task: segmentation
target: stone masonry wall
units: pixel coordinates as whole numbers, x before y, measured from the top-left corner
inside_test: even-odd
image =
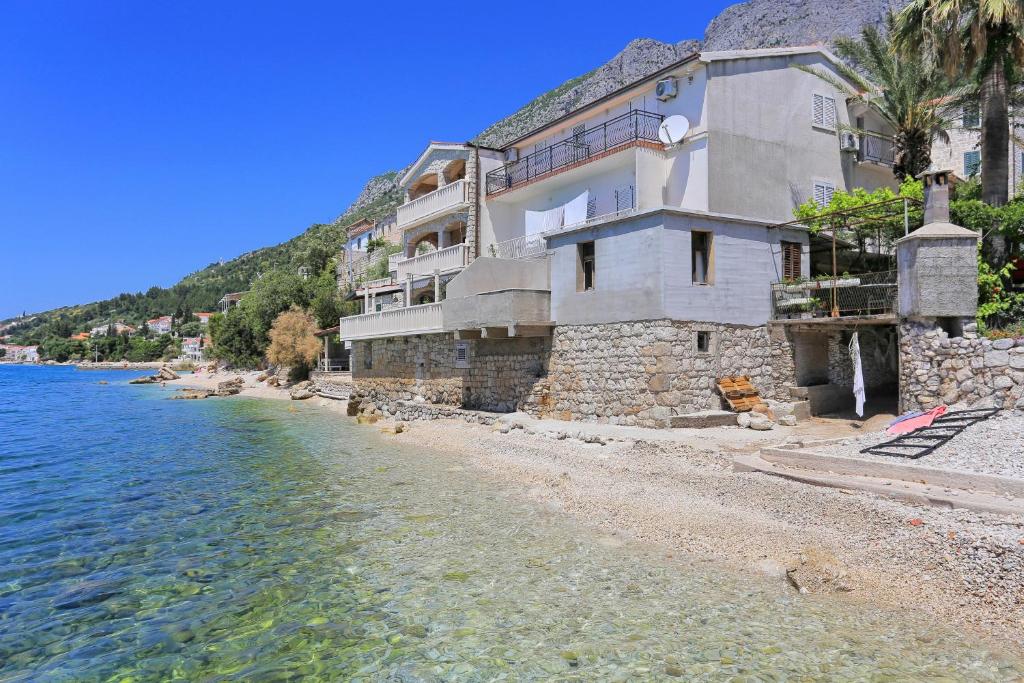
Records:
[[[907,320],[900,325],[901,372],[900,377],[900,410],[929,409],[942,403],[972,405],[978,403],[1003,408],[1024,408],[1024,339],[1009,339],[991,340],[978,336],[974,324],[965,325],[963,337],[951,337],[934,322]]]
[[[793,384],[793,366],[787,333],[780,329],[769,332],[768,327],[745,327],[719,324],[659,320],[638,322],[555,327],[547,378],[537,384],[527,410],[540,416],[652,427],[666,427],[672,415],[723,407],[716,388],[716,379],[724,375],[748,375],[765,398],[783,398],[786,384]],[[708,352],[697,351],[698,332],[710,333]]]
[[[401,401],[419,400],[434,404],[480,410],[511,412],[520,409],[530,395],[534,385],[543,374],[549,350],[547,338],[522,338],[469,341],[469,368],[457,368],[455,361],[455,342],[453,334],[432,334],[353,342],[352,358],[353,397],[377,409]],[[371,360],[367,368],[367,353]]]
[[[894,387],[897,381],[899,364],[898,359],[899,350],[897,336],[893,326],[861,328],[858,336],[861,353],[861,359],[866,389]],[[828,372],[830,384],[852,387],[854,374],[852,361],[849,352],[849,344],[851,336],[850,332],[837,332],[829,335],[829,365]]]

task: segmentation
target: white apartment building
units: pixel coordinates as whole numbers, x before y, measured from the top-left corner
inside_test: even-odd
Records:
[[[407,200],[397,211],[405,251],[390,262],[388,277],[359,287],[365,314],[340,320],[340,339],[352,343],[355,393],[377,402],[415,395],[431,403],[509,411],[542,404],[566,417],[662,425],[670,415],[710,407],[715,398],[709,377],[731,373],[767,378],[764,357],[771,344],[763,327],[772,318],[771,285],[784,277],[809,275],[809,238],[805,228],[776,226],[792,219],[793,209],[811,197],[825,203],[836,189],[893,187],[891,128],[874,110],[852,103],[826,81],[795,66],[810,67],[841,80],[835,58],[820,47],[697,53],[494,150],[468,144],[431,143],[401,181]],[[596,341],[625,344],[636,335],[668,339],[686,351],[671,371],[631,358],[607,356],[597,367],[585,349]],[[612,368],[632,378],[620,387],[571,374],[585,368],[606,377]],[[681,139],[665,141],[659,133],[666,119],[682,116],[688,129]],[[671,393],[657,405],[621,398],[621,393]],[[874,132],[859,139],[844,131],[848,126]],[[648,380],[672,389],[648,389]]]

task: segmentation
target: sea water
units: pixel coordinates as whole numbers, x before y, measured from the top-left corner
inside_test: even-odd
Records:
[[[693,559],[667,559],[663,550],[616,543],[523,499],[518,491],[485,480],[451,456],[394,444],[386,435],[309,404],[236,398],[178,402],[169,388],[127,385],[139,373],[0,366],[0,681],[246,681],[740,680],[797,681],[1014,680],[1024,673],[1023,663],[923,618],[856,606],[839,600],[799,595],[779,582],[734,575]]]

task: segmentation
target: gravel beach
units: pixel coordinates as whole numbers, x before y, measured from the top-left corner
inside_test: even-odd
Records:
[[[891,463],[911,464],[929,467],[987,474],[1024,479],[1024,411],[1005,411],[970,426],[938,449],[918,459],[900,458],[859,452],[864,448],[896,438],[881,432],[874,432],[865,436],[828,445],[816,446],[812,450],[817,453]]]
[[[616,536],[659,544],[669,556],[679,553],[706,558],[745,571],[772,574],[814,593],[837,593],[848,599],[928,611],[938,619],[976,627],[1018,643],[1024,638],[1024,519],[916,506],[873,495],[815,487],[762,474],[733,472],[730,453],[706,436],[703,448],[679,442],[615,441],[600,445],[513,430],[506,433],[453,420],[410,423],[402,434],[389,437],[443,451],[521,489],[529,497],[555,511],[567,513]]]

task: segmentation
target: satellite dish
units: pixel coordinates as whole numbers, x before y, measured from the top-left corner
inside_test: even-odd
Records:
[[[690,125],[688,120],[685,116],[679,115],[673,115],[668,117],[660,124],[658,132],[659,139],[667,145],[680,143],[689,131]]]

